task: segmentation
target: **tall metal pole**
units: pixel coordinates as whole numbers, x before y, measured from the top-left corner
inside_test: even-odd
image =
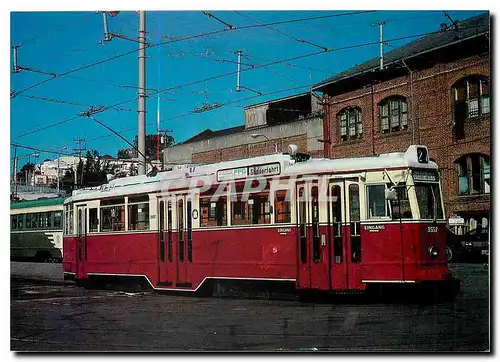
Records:
[[[146,51],[145,52],[146,44],[146,16],[145,11],[139,11],[139,38],[138,36],[139,44],[139,77],[138,100],[138,156],[139,160],[138,169],[138,175],[146,175],[146,160],[145,156],[146,152],[145,145],[145,114],[146,110],[145,101],[146,96],[145,91],[146,84],[145,79]]]
[[[384,21],[378,23],[379,27],[379,31],[380,35],[379,34],[380,52],[380,70],[383,70],[384,65],[383,52],[383,27],[386,22]]]
[[[28,183],[28,179],[30,175],[30,173],[27,167],[26,171],[27,173],[25,177],[26,177],[26,181],[25,182],[27,187]],[[29,153],[28,158],[28,164],[30,164],[31,153],[30,155]]]
[[[57,154],[58,159],[57,164],[57,191],[59,197],[60,191],[60,154]]]
[[[241,56],[242,52],[243,51],[239,50],[237,52],[238,57],[237,66],[237,84],[236,91],[239,92],[240,90],[240,76],[241,60]]]
[[[17,196],[17,146],[14,146],[14,155],[13,174],[13,181],[15,190],[14,191],[14,198],[18,197]]]
[[[13,151],[14,156],[13,171],[13,182],[16,183],[16,179],[17,163],[17,155],[16,157],[17,151],[17,146],[13,146],[14,148],[14,153]]]

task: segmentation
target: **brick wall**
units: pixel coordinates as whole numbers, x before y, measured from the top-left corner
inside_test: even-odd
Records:
[[[332,158],[355,157],[406,150],[411,143],[428,145],[430,155],[443,170],[443,186],[446,211],[447,216],[456,211],[467,211],[490,210],[489,197],[458,197],[458,181],[454,166],[455,160],[468,153],[481,153],[490,156],[490,117],[484,117],[465,122],[465,139],[456,141],[453,135],[453,118],[451,88],[455,82],[469,75],[481,75],[490,77],[489,59],[476,56],[445,64],[438,64],[431,68],[413,73],[413,91],[414,105],[411,104],[409,75],[397,78],[343,94],[332,96],[325,95],[324,101],[329,104],[323,108],[328,113],[324,118],[323,128],[326,139],[331,141],[324,144],[324,153]],[[378,103],[389,96],[405,96],[408,104],[408,130],[383,135],[380,131]],[[358,107],[362,110],[363,128],[363,139],[344,142],[340,142],[340,128],[338,116],[345,107]]]
[[[226,161],[272,154],[275,152],[275,140],[267,141],[248,144],[243,144],[239,146],[225,148],[203,152],[193,153],[192,160],[193,163],[208,163]],[[284,152],[289,144],[294,144],[298,146],[299,152],[307,153],[307,137],[304,133],[304,135],[288,137],[277,140],[278,148],[278,152]],[[322,151],[312,152],[312,156],[318,156],[322,154]]]

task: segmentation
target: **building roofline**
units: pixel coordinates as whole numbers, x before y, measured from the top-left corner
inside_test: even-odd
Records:
[[[460,39],[456,41],[427,50],[405,57],[390,61],[383,64],[388,66],[402,62],[403,60],[407,60],[424,54],[454,45],[458,43],[466,41],[489,33],[489,31],[485,31],[473,35],[469,37]],[[311,89],[311,91],[315,91],[325,87],[329,85],[334,84],[347,79],[356,77],[360,75],[365,74],[379,70],[379,66],[375,66],[365,70],[360,71],[356,73],[344,76],[337,79],[314,86]]]
[[[287,100],[289,99],[302,97],[308,95],[310,95],[310,91],[308,91],[302,93],[284,97],[282,98],[274,99],[250,105],[244,107],[244,110],[258,106],[261,106],[267,104],[274,103]]]

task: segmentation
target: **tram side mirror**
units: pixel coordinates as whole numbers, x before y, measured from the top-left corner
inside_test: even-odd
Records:
[[[397,197],[396,190],[393,188],[388,188],[390,189],[385,189],[385,199],[388,200],[392,201],[397,199]]]

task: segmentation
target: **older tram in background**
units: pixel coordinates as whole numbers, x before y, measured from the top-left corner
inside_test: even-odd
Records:
[[[10,233],[10,252],[11,260],[16,261],[61,262],[63,258],[62,252],[63,248],[63,228],[62,226],[64,197],[58,197],[56,198],[46,198],[35,200],[12,203],[10,207],[11,228]]]
[[[197,291],[217,280],[289,282],[298,290],[345,291],[363,291],[371,284],[407,284],[416,285],[430,282],[450,286],[454,280],[447,266],[446,255],[445,220],[438,167],[429,158],[426,146],[412,145],[405,152],[385,154],[374,157],[336,159],[314,159],[296,152],[296,147],[291,144],[290,152],[206,165],[187,165],[152,175],[115,179],[99,188],[78,190],[64,202],[64,273],[66,278],[83,282],[94,279],[144,279],[154,290]]]

